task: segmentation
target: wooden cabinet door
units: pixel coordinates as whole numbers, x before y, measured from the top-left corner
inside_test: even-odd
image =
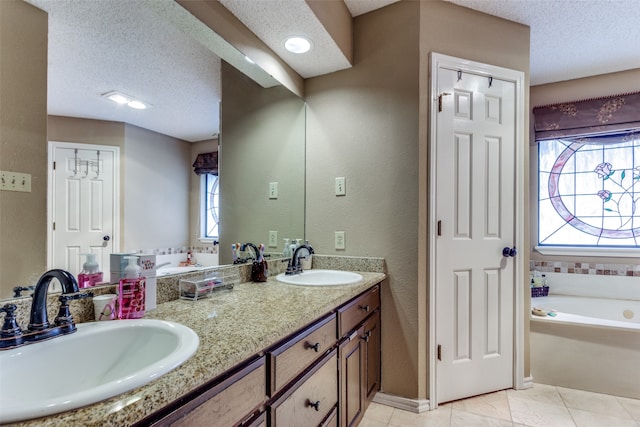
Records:
[[[364,397],[365,391],[364,386],[364,340],[360,339],[364,331],[363,326],[355,331],[345,340],[340,344],[340,425],[344,427],[349,427],[358,425],[363,416],[364,410]]]
[[[380,388],[380,383],[381,345],[380,341],[381,337],[380,330],[380,312],[376,311],[371,317],[367,319],[363,326],[364,334],[360,337],[364,342],[365,376],[364,384],[365,386],[365,410],[377,392]]]

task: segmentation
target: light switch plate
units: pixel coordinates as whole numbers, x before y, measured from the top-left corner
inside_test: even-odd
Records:
[[[269,199],[277,199],[278,197],[278,182],[270,182],[269,185]]]
[[[6,171],[0,171],[0,190],[8,191],[25,192],[31,192],[31,174]]]
[[[344,250],[346,245],[345,244],[345,232],[343,231],[336,231],[335,234],[335,249]]]
[[[272,248],[276,248],[278,245],[277,231],[272,231],[274,230],[270,231],[269,232],[268,246]]]
[[[335,195],[338,196],[345,196],[346,194],[346,181],[345,177],[336,177],[335,180]]]

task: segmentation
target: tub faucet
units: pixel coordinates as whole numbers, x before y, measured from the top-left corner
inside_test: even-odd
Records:
[[[314,254],[313,248],[310,245],[304,244],[297,247],[293,253],[286,270],[285,274],[290,275],[299,274],[303,272],[300,261],[301,258],[307,258],[305,257],[301,257],[300,253],[301,249],[305,249],[309,255]]]

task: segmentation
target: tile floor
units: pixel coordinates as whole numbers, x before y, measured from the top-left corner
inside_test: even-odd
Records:
[[[370,405],[359,427],[470,427],[474,426],[521,427],[640,427],[640,400],[630,399],[565,388],[539,384],[535,384],[533,388],[525,390],[506,390],[444,404],[434,411],[417,414],[374,403]]]

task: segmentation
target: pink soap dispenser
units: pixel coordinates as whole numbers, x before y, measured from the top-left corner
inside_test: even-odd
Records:
[[[128,260],[128,264],[124,270],[124,276],[119,282],[118,305],[118,319],[134,319],[143,318],[145,311],[145,287],[146,281],[145,277],[141,276],[141,267],[137,264],[138,256],[126,256],[123,258]]]
[[[82,272],[78,276],[78,282],[79,288],[86,288],[95,286],[99,283],[103,281],[103,273],[99,270],[99,266],[95,259],[95,253],[85,253],[86,259],[85,263],[83,264],[83,268]]]

